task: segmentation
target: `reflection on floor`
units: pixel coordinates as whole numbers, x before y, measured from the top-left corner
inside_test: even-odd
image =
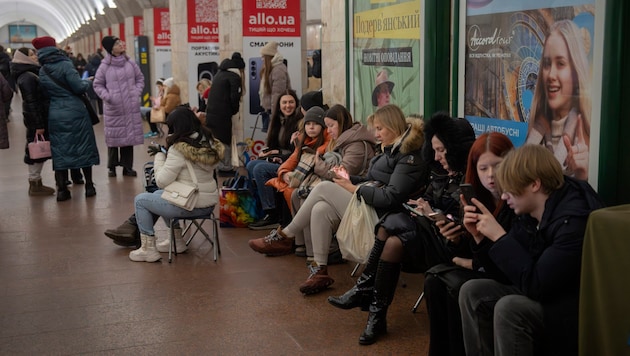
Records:
[[[170,265],[165,258],[159,263],[133,263],[127,257],[129,250],[114,245],[103,233],[105,229],[117,226],[133,212],[133,196],[143,190],[142,178],[118,177],[108,179],[102,122],[95,127],[102,163],[94,168],[97,197],[85,198],[83,186],[70,186],[72,200],[59,203],[53,197],[28,197],[27,167],[23,162],[25,128],[22,123],[20,97],[14,100],[9,128],[11,149],[0,151],[0,242],[3,254],[0,264],[0,355],[35,354],[156,354],[173,355],[214,354],[218,355],[375,354],[426,355],[428,339],[428,323],[424,304],[415,315],[410,311],[421,290],[422,275],[402,274],[406,287],[399,286],[388,316],[389,333],[372,346],[358,346],[358,338],[365,325],[367,314],[357,310],[344,311],[333,308],[326,301],[327,295],[340,294],[353,285],[352,263],[331,266],[329,270],[335,282],[327,292],[305,297],[297,289],[307,276],[305,260],[292,255],[272,258],[262,256],[249,249],[246,241],[265,234],[245,229],[220,229],[222,256],[213,263],[211,246],[201,238],[194,239],[188,252],[178,255]],[[140,171],[143,163],[149,160],[145,146],[135,146],[135,169]],[[44,184],[54,186],[52,166],[49,160],[45,165]],[[158,224],[158,234],[168,233],[161,220]]]

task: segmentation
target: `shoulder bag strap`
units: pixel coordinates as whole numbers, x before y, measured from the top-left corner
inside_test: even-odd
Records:
[[[186,164],[192,179],[196,187],[198,184],[197,178],[191,163],[187,160],[185,160]]]
[[[49,72],[45,66],[42,66],[42,70],[47,74],[49,78],[59,86],[69,92],[73,95],[78,96],[78,95],[71,90],[68,86],[64,84],[56,78]]]

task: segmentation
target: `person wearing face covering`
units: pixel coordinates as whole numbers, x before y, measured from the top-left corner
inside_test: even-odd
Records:
[[[105,141],[108,148],[108,159],[109,177],[116,177],[116,166],[123,166],[122,176],[138,176],[133,167],[133,146],[144,144],[144,136],[139,103],[144,85],[144,78],[138,65],[125,54],[125,43],[115,36],[105,36],[102,41],[102,46],[107,52],[98,69],[94,78],[94,91],[103,101]]]

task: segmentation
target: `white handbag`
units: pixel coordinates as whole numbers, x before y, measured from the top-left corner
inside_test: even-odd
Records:
[[[186,210],[191,211],[194,209],[198,198],[198,194],[197,179],[193,169],[189,161],[185,161],[193,181],[194,186],[189,185],[181,182],[175,181],[165,187],[161,197],[170,203]]]

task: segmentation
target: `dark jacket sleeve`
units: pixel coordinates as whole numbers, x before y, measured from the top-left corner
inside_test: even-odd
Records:
[[[234,115],[239,112],[241,96],[241,81],[237,74],[231,73],[235,75],[230,76],[229,80],[230,88],[230,97],[231,111],[231,115]]]
[[[400,205],[408,200],[417,189],[418,187],[423,185],[423,180],[426,184],[427,171],[426,166],[418,151],[401,157],[397,160],[389,180],[386,185],[382,187],[368,186],[361,186],[358,193],[367,203],[378,209],[388,209],[395,206]]]

